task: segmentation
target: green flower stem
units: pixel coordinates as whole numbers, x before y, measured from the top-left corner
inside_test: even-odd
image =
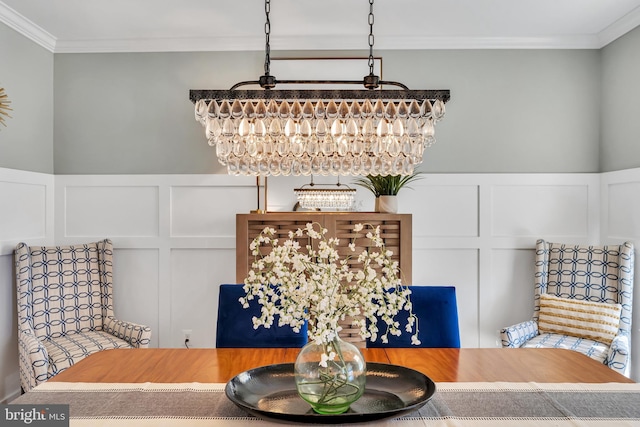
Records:
[[[359,387],[347,382],[346,378],[340,378],[339,374],[331,375],[325,372],[321,372],[319,382],[311,382],[308,384],[323,384],[323,391],[318,400],[317,404],[330,404],[335,399],[347,396],[355,395],[360,391]],[[351,392],[347,391],[347,387],[353,389]]]
[[[348,383],[346,373],[346,363],[338,342],[339,337],[335,337],[332,343],[339,360],[330,361],[331,365],[338,371],[334,374],[330,375],[331,367],[323,368],[320,369],[320,378],[318,382],[309,382],[309,384],[323,384],[323,389],[322,394],[318,400],[317,404],[330,404],[332,400],[342,397],[355,395],[359,393],[360,389],[358,386]],[[323,344],[325,354],[329,354],[330,352],[327,344]],[[354,391],[347,391],[348,387]]]

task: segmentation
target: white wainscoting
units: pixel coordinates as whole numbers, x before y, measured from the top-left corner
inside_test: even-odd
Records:
[[[443,284],[456,286],[461,330],[461,343],[463,347],[500,347],[498,329],[530,318],[533,310],[533,279],[534,249],[536,240],[542,238],[552,241],[583,243],[599,243],[599,174],[426,174],[421,180],[411,183],[411,189],[403,189],[399,195],[399,211],[413,214],[413,281],[415,285],[434,285]],[[268,180],[269,197],[268,202],[271,209],[289,210],[296,202],[292,189],[309,182],[309,178],[297,177],[273,177]],[[356,204],[360,210],[373,210],[373,196],[343,177],[342,183],[357,188]],[[314,183],[335,183],[337,179],[330,177],[314,177]]]
[[[115,249],[114,289],[117,314],[121,318],[147,324],[153,328],[152,346],[173,347],[183,345],[183,329],[191,330],[190,344],[197,347],[214,346],[218,284],[235,282],[235,214],[247,212],[257,206],[256,178],[224,176],[178,176],[172,175],[90,176],[66,175],[55,177],[56,217],[56,244],[68,244],[108,237],[113,240]],[[400,193],[400,210],[413,213],[414,285],[448,284],[457,286],[462,345],[466,347],[498,347],[498,328],[526,319],[533,307],[533,248],[537,237],[560,241],[597,243],[599,238],[599,174],[439,174],[426,176]],[[273,177],[268,179],[269,210],[291,210],[296,201],[292,190],[309,182],[306,177]],[[357,205],[360,210],[372,210],[374,197],[358,186]],[[335,178],[317,176],[316,183],[335,183]],[[352,185],[349,178],[343,178],[343,184]]]
[[[2,208],[0,212],[0,255],[12,255],[15,247],[18,243],[23,242],[30,244],[45,244],[54,241],[54,175],[0,168],[0,201]]]
[[[635,264],[634,308],[632,323],[633,327],[632,338],[632,349],[631,378],[640,382],[640,333],[640,284],[640,168],[622,171],[601,174],[601,192],[602,201],[601,210],[602,244],[617,244],[623,241],[630,241],[634,243],[636,251]]]
[[[4,204],[0,212],[0,245],[2,257],[12,257],[16,242],[70,244],[111,237],[115,247],[114,285],[116,316],[153,327],[152,346],[175,347],[183,346],[183,330],[190,329],[192,347],[214,347],[219,283],[235,283],[235,215],[257,208],[256,178],[207,175],[49,175],[0,169],[0,197]],[[413,213],[413,279],[415,285],[456,285],[463,347],[498,347],[498,328],[530,318],[533,305],[533,267],[536,238],[573,243],[612,243],[640,239],[640,169],[603,174],[429,174],[400,193],[400,211]],[[13,314],[0,316],[0,342],[16,354],[15,359],[0,366],[0,399],[10,394],[17,370],[17,347],[15,343],[15,293],[11,263],[4,258],[0,259],[0,283],[3,287],[2,312]],[[309,182],[309,177],[272,177],[268,179],[268,210],[291,210],[296,201],[292,190]],[[357,210],[373,211],[373,196],[357,186]],[[640,346],[634,333],[634,378],[640,374]],[[316,183],[335,183],[335,177],[313,177]],[[634,325],[640,325],[640,310],[635,310]],[[351,185],[352,178],[343,178],[342,183]],[[9,388],[2,392],[3,379]],[[16,365],[13,371],[5,364]]]
[[[183,330],[191,330],[190,344],[195,347],[213,347],[215,343],[215,322],[217,311],[218,285],[224,282],[233,283],[235,279],[235,214],[255,209],[257,191],[254,178],[219,175],[100,175],[96,176],[58,175],[55,179],[56,203],[56,243],[67,244],[92,241],[108,237],[114,244],[114,306],[116,317],[150,326],[153,330],[151,346],[168,347],[180,347],[184,344]]]
[[[52,175],[0,168],[0,340],[0,404],[19,396],[20,386],[18,366],[16,291],[15,286],[13,250],[19,242],[25,242],[31,245],[54,243],[54,179]]]

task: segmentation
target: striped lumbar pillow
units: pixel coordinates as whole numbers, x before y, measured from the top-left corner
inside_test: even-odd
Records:
[[[540,332],[555,333],[589,339],[604,343],[609,345],[618,332],[622,305],[567,299],[548,294],[540,294],[540,307],[538,324]]]

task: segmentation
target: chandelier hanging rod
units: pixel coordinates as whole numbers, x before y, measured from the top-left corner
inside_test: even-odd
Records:
[[[325,187],[329,187],[333,186],[338,187],[330,190],[334,191],[343,191],[356,193],[356,190],[346,184],[341,183],[339,177],[337,177],[337,181],[335,184],[327,183],[315,183],[313,179],[313,175],[310,175],[310,182],[299,187],[293,190],[296,191],[302,190],[303,191],[307,190],[307,187],[315,188],[316,186]],[[316,190],[325,191],[321,187]]]
[[[266,89],[271,89],[278,84],[303,84],[336,85],[345,84],[356,85],[361,84],[368,89],[376,89],[381,85],[390,85],[397,86],[405,90],[410,90],[407,86],[402,83],[393,81],[379,81],[371,82],[366,78],[363,80],[281,80],[273,79],[273,87],[270,87],[271,82],[266,84],[262,79],[264,77],[273,77],[271,76],[262,76],[261,80],[253,81],[245,81],[234,84],[230,90],[234,90],[242,86],[251,85],[260,85],[261,88]]]

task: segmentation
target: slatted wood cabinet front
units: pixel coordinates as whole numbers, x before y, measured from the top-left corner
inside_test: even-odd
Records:
[[[256,236],[266,227],[274,228],[279,239],[287,239],[289,231],[294,231],[300,228],[304,228],[308,222],[318,223],[328,230],[328,236],[334,236],[340,239],[338,250],[340,254],[345,256],[351,253],[347,246],[354,239],[353,227],[359,223],[380,226],[381,234],[388,249],[394,252],[393,258],[399,262],[404,284],[411,284],[412,252],[412,214],[389,214],[365,212],[276,212],[263,214],[237,214],[236,221],[236,277],[237,283],[243,283],[250,269],[253,258],[249,249],[249,245]],[[368,245],[368,240],[363,236],[355,240],[356,247]],[[301,241],[301,246],[305,246],[307,241]]]

